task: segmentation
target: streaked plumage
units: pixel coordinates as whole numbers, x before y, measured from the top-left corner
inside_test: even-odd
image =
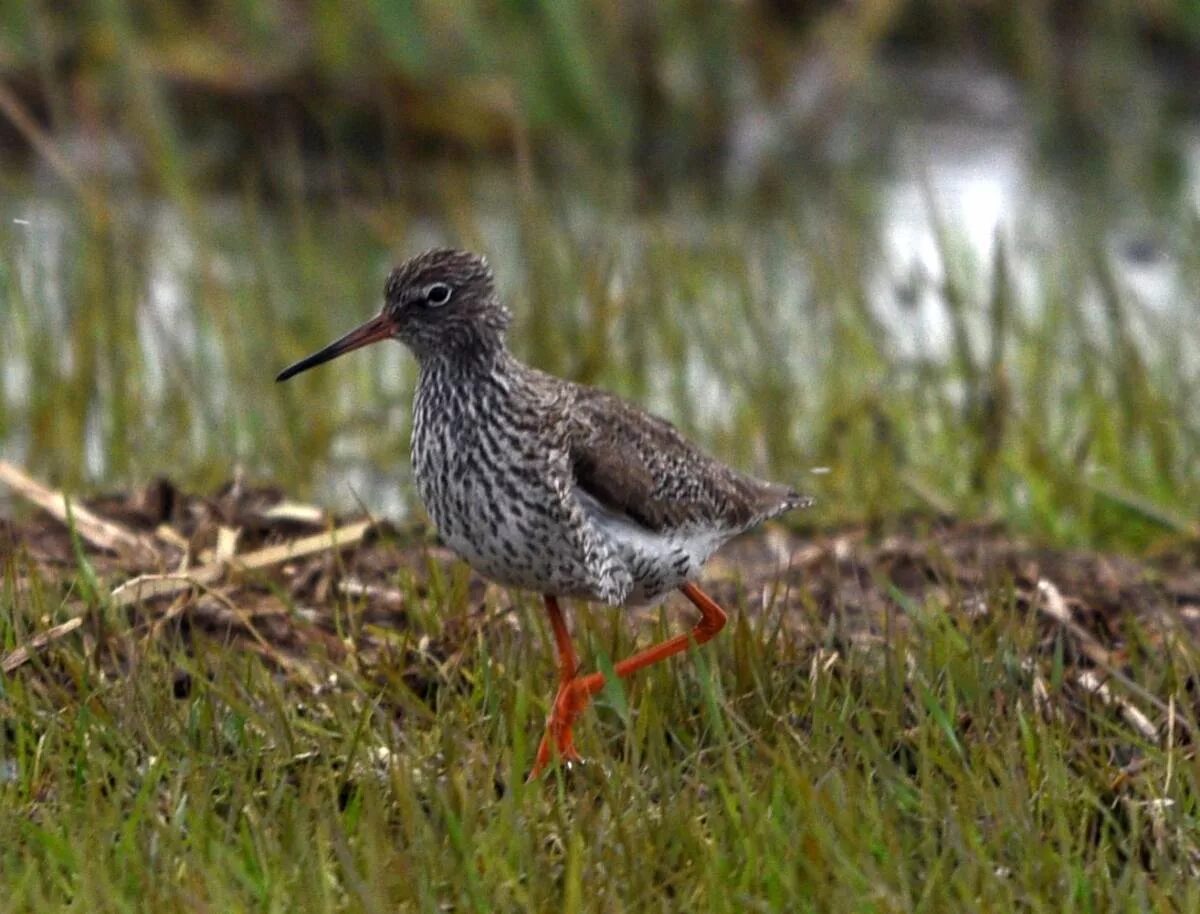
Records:
[[[530,369],[501,347],[480,350],[480,359],[426,357],[422,362],[415,400],[411,459],[420,496],[445,542],[481,573],[501,583],[555,594],[601,600],[612,605],[653,600],[695,577],[712,552],[730,538],[765,519],[804,503],[796,492],[741,475],[701,453],[665,421],[646,414],[617,397]]]
[[[411,348],[420,363],[410,455],[419,494],[443,540],[481,574],[504,584],[545,593],[564,663],[563,682],[550,728],[561,754],[571,756],[570,724],[582,706],[570,690],[590,695],[598,686],[595,674],[585,682],[567,669],[572,654],[554,596],[573,596],[619,605],[656,599],[681,587],[705,614],[695,640],[706,640],[724,624],[724,613],[690,585],[712,553],[727,540],[769,518],[810,502],[792,489],[741,474],[700,451],[667,422],[610,393],[561,379],[524,365],[509,352],[504,339],[511,315],[497,298],[491,270],[482,258],[462,251],[436,250],[415,257],[393,271],[386,284],[384,308],[378,317],[282,373],[280,380],[369,342],[392,336]],[[686,640],[673,639],[663,656],[686,648]],[[546,762],[545,739],[535,771]]]

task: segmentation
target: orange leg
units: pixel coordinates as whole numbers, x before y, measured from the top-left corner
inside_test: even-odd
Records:
[[[554,702],[555,713],[551,714],[547,722],[546,731],[540,743],[535,761],[535,770],[540,772],[549,761],[551,752],[551,741],[560,758],[566,761],[577,761],[582,760],[574,745],[570,722],[556,712],[559,706],[570,702],[569,688],[577,673],[579,665],[576,652],[570,637],[563,614],[555,596],[546,594],[544,600],[554,634],[559,666],[559,688]]]
[[[583,676],[574,675],[577,659],[557,603],[553,597],[547,596],[546,603],[554,630],[560,663],[560,685],[551,714],[530,775],[530,780],[537,778],[550,760],[552,745],[564,760],[578,760],[579,756],[573,744],[572,726],[591,699],[605,684],[604,674],[598,672]],[[727,616],[720,606],[692,583],[681,585],[680,591],[701,611],[701,619],[690,633],[679,635],[637,653],[617,663],[613,669],[618,677],[625,678],[643,668],[706,642],[716,635],[726,624]]]

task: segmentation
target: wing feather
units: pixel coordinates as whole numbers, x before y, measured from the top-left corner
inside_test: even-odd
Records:
[[[722,528],[736,533],[767,518],[805,503],[806,499],[788,487],[759,480],[733,470],[701,451],[667,421],[643,411],[613,394],[582,386],[577,388],[574,416],[575,427],[570,438],[570,458],[577,485],[607,509],[623,515],[655,533],[698,526]]]

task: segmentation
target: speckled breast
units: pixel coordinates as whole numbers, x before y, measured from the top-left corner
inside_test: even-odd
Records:
[[[418,492],[443,541],[477,571],[500,584],[565,595],[594,597],[593,577],[568,527],[569,514],[546,474],[544,461],[503,419],[503,406],[470,398],[461,388],[419,385],[414,412],[412,460]]]

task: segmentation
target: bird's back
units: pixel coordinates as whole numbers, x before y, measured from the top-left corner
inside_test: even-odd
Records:
[[[602,503],[651,531],[666,532],[697,527],[729,530],[732,535],[809,501],[788,486],[760,480],[735,470],[707,454],[681,434],[672,424],[613,394],[581,385],[576,387],[573,417],[576,428],[572,448],[574,473],[578,485]]]

